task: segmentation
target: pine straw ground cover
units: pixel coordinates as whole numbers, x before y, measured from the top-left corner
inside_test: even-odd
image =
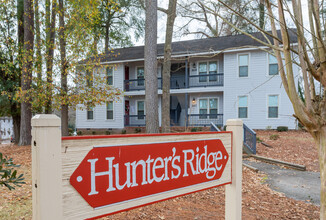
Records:
[[[319,219],[319,207],[303,201],[297,201],[286,197],[282,194],[271,190],[265,182],[266,176],[262,173],[255,173],[246,168],[243,168],[243,204],[242,215],[244,220],[251,219]],[[221,187],[196,193],[136,209],[111,216],[103,219],[224,219],[224,187]],[[279,132],[273,131],[258,131],[257,136],[274,148],[269,148],[257,143],[257,149],[258,155],[264,156],[299,164],[306,165],[308,170],[313,171],[318,171],[318,165],[317,152],[312,139],[308,133],[300,131]],[[0,145],[0,152],[1,152],[13,158],[15,163],[21,164],[19,171],[25,174],[26,185],[13,191],[10,191],[4,188],[0,188],[0,219],[31,219],[32,212],[31,199],[31,151],[29,146],[20,147],[12,145]],[[274,134],[280,135],[277,140],[270,140],[269,137]]]

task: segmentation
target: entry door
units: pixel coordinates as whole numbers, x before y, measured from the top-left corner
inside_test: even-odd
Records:
[[[129,106],[130,108],[129,104],[129,100],[125,100],[125,124],[126,126],[129,125]]]
[[[125,91],[129,91],[129,66],[125,66]]]

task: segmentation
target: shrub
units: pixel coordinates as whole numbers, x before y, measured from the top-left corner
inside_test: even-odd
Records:
[[[191,127],[191,132],[197,132],[198,130],[198,128],[197,127],[193,127],[192,129]]]
[[[135,133],[140,133],[141,132],[141,128],[135,128]]]
[[[279,135],[277,134],[272,134],[274,135],[270,135],[269,139],[270,137],[270,140],[275,140],[279,139]]]
[[[106,135],[110,135],[111,134],[109,130],[106,130],[105,133]]]
[[[21,166],[19,165],[14,164],[12,158],[9,158],[9,159],[1,153],[0,154],[0,186],[4,186],[8,188],[10,190],[15,189],[14,185],[19,187],[23,184],[25,184],[23,174],[20,174],[18,177],[17,174],[17,170],[15,170],[15,168]]]
[[[82,131],[77,131],[77,135],[82,135]]]
[[[124,128],[121,132],[121,134],[126,134],[127,133],[125,129]]]
[[[256,142],[260,143],[264,141],[258,137],[256,137]]]
[[[92,131],[92,135],[95,135],[96,133],[96,131]]]
[[[278,126],[277,129],[278,132],[288,131],[288,127],[286,126]]]

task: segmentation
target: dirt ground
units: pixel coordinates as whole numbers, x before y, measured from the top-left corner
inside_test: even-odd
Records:
[[[262,173],[256,173],[246,168],[243,168],[243,201],[242,216],[244,220],[251,219],[319,219],[319,207],[309,203],[309,201],[297,201],[286,197],[282,194],[271,190],[266,183],[266,175]],[[224,187],[221,187],[196,193],[132,210],[107,217],[102,219],[224,219]],[[257,154],[260,155],[307,166],[307,170],[317,172],[319,169],[317,152],[312,139],[308,133],[301,131],[278,132],[274,131],[257,131],[257,137],[273,147],[269,148],[261,144],[257,144]],[[0,219],[31,219],[32,212],[31,199],[31,151],[30,146],[19,147],[12,145],[0,145],[0,151],[8,156],[13,158],[15,163],[20,164],[19,172],[24,173],[26,180],[26,185],[17,188],[13,191],[10,191],[5,188],[0,188]],[[270,135],[278,135],[278,140],[270,140]]]

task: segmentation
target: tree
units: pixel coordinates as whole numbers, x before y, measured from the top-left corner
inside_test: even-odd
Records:
[[[19,68],[21,64],[17,58],[18,51],[18,47],[17,40],[19,43],[19,47],[22,52],[23,40],[23,12],[24,8],[23,5],[23,1],[18,1],[17,5],[12,1],[2,1],[0,4],[0,95],[0,116],[12,116],[13,120],[13,124],[15,136],[15,143],[17,144],[19,140],[20,118],[20,104],[14,99],[15,95],[16,89],[20,87],[20,68]],[[18,32],[18,37],[14,34]],[[18,31],[17,30],[18,25]]]
[[[185,1],[181,1],[179,5],[181,9],[180,13],[187,21],[185,25],[180,28],[180,31],[183,31],[185,35],[194,34],[200,37],[205,37],[203,38],[237,34],[240,32],[236,29],[229,25],[229,22],[235,25],[239,28],[248,32],[252,32],[254,29],[250,26],[239,16],[237,14],[227,13],[227,8],[222,4],[218,1],[212,0],[187,0]],[[225,0],[228,6],[238,11],[242,15],[243,15],[251,20],[256,20],[255,11],[251,0]],[[218,14],[222,14],[227,21],[227,22],[219,18]]]
[[[31,88],[32,79],[33,59],[34,34],[33,32],[34,28],[34,19],[33,4],[33,0],[24,0],[24,42],[23,59],[22,63],[23,63],[22,69],[21,86],[22,92],[25,93]],[[21,117],[20,138],[19,145],[27,145],[31,144],[31,122],[32,114],[31,103],[25,99],[21,104]]]
[[[176,16],[176,10],[177,0],[169,0],[168,10],[158,8],[162,11],[167,15],[166,30],[165,37],[164,52],[163,69],[162,78],[163,82],[162,89],[162,132],[165,133],[169,133],[170,131],[170,78],[171,64],[172,42],[174,23]]]
[[[158,92],[157,69],[157,0],[146,0],[146,5],[145,34],[145,46],[144,50],[145,62],[144,68],[145,72],[145,92],[146,126],[146,133],[159,133],[158,112]]]
[[[238,28],[235,24],[229,23],[235,29],[257,41],[269,48],[268,52],[276,56],[278,63],[279,72],[281,77],[284,88],[292,104],[295,113],[294,116],[307,130],[313,137],[318,149],[319,155],[320,174],[321,184],[321,194],[320,219],[326,219],[326,107],[326,94],[325,90],[326,82],[326,57],[325,30],[323,12],[324,2],[317,0],[308,1],[308,14],[304,15],[301,0],[292,0],[292,2],[281,0],[277,0],[276,6],[270,0],[266,0],[265,5],[267,9],[267,14],[270,20],[271,26],[271,32],[267,32],[260,28],[253,22],[240,14],[222,1],[219,2],[229,9],[229,12],[237,15],[243,18],[246,22],[259,30],[266,39],[262,40]],[[302,70],[304,102],[296,88],[294,69],[295,65],[299,66]],[[294,34],[297,36],[298,42],[297,46],[291,46],[290,37]],[[310,27],[307,27],[304,23],[304,16],[309,16]],[[314,88],[317,81],[321,88],[319,92]],[[291,25],[296,27],[296,32],[289,28]],[[226,22],[226,19],[220,14],[217,15]],[[280,28],[281,35],[279,35],[276,28]],[[212,12],[213,9],[206,8]]]

